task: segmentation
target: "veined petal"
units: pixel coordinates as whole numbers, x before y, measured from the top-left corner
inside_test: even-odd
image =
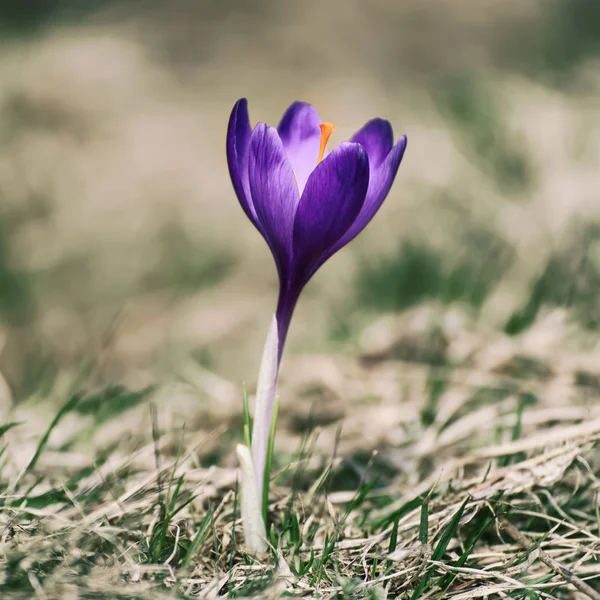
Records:
[[[252,129],[249,121],[247,99],[241,98],[234,106],[230,118],[227,132],[226,151],[229,170],[234,189],[244,212],[259,230],[261,229],[258,223],[250,194],[248,171],[248,153]]]
[[[300,200],[294,221],[293,242],[293,268],[295,284],[304,285],[322,262],[320,258],[334,246],[349,228],[359,214],[364,203],[369,181],[369,163],[367,154],[362,145],[346,142],[335,148],[332,153],[317,166],[310,176]]]
[[[371,175],[365,202],[358,216],[349,228],[335,245],[332,249],[331,253],[327,257],[336,252],[353,239],[361,232],[372,219],[381,206],[387,195],[393,183],[406,148],[407,142],[406,136],[402,136],[389,153],[383,163]]]
[[[294,102],[286,111],[279,124],[278,131],[287,155],[296,177],[300,194],[301,194],[311,173],[317,165],[321,138],[320,124],[321,120],[317,111],[312,105],[302,102]]]
[[[387,120],[376,118],[366,123],[361,129],[354,134],[350,141],[361,144],[365,149],[369,157],[369,165],[372,174],[385,160],[393,146],[393,132],[391,124]]]
[[[249,149],[249,184],[253,205],[264,236],[272,251],[281,276],[285,273],[291,261],[294,217],[298,205],[299,195],[293,172],[277,130],[259,122],[252,133]]]

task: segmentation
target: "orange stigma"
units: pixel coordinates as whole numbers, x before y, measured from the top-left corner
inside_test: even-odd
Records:
[[[325,151],[327,143],[332,133],[335,128],[335,125],[326,122],[320,124],[321,133],[320,148],[318,157],[317,164],[321,162],[324,156]]]

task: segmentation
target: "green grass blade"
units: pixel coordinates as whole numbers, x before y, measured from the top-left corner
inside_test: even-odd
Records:
[[[271,545],[274,549],[278,547],[277,535],[275,529],[274,525],[272,522],[269,531],[269,540]]]
[[[447,549],[450,542],[455,535],[463,513],[469,498],[467,498],[460,507],[444,530],[432,554],[431,560],[436,562],[442,559]],[[425,590],[430,586],[430,582],[435,568],[431,567],[420,581],[410,600],[415,600],[420,597]]]
[[[450,542],[455,535],[463,513],[469,499],[467,498],[452,518],[450,522],[443,532],[441,537],[433,552],[432,557],[432,561],[438,561],[442,559],[444,554],[445,553]]]
[[[423,503],[421,509],[420,523],[419,530],[419,540],[421,544],[426,545],[428,542],[428,518],[429,514],[428,505],[428,498]]]
[[[252,440],[252,419],[249,406],[247,387],[244,383],[242,392],[243,414],[243,443],[249,448],[251,448]]]
[[[360,507],[374,487],[378,484],[380,480],[379,475],[371,481],[360,488],[355,496],[349,504],[345,512],[344,519],[342,520],[346,520],[350,513]]]
[[[399,522],[399,518],[395,520],[390,536],[389,546],[388,548],[389,554],[395,551],[397,547],[398,535]]]
[[[310,585],[313,586],[324,577],[324,570],[328,562],[331,560],[333,551],[335,547],[336,541],[335,537],[329,537],[329,534],[326,534],[321,557],[315,565],[315,571],[312,577]]]
[[[465,563],[479,540],[492,524],[495,520],[494,515],[488,515],[483,521],[479,528],[477,528],[470,538],[467,541],[465,549],[456,562],[454,566],[457,567],[462,567]],[[440,595],[443,597],[445,593],[456,578],[456,573],[451,573],[440,579],[440,584],[442,588],[442,592]]]
[[[174,514],[175,507],[184,479],[184,475],[181,475],[179,478],[174,491],[171,497],[167,511],[167,519]]]
[[[236,480],[233,509],[232,529],[231,538],[231,548],[229,558],[229,571],[227,587],[227,597],[231,598],[233,594],[233,585],[234,561],[236,549],[236,522],[238,517],[239,503],[239,482]]]
[[[180,512],[198,497],[199,493],[191,496],[175,509],[173,511],[170,515],[171,517],[172,518],[178,514]]]
[[[388,553],[391,554],[396,551],[398,539],[399,517],[394,522],[390,536],[389,544],[388,549]],[[386,573],[388,573],[392,567],[393,563],[392,560],[386,560]]]
[[[201,545],[206,541],[211,530],[209,526],[212,522],[213,514],[212,507],[204,517],[196,534],[187,552],[181,567],[184,571],[189,567],[191,560],[198,550]]]
[[[10,422],[0,426],[0,437],[1,437],[8,431],[14,427],[23,424],[23,422]]]
[[[414,510],[421,506],[424,501],[424,496],[420,495],[405,503],[397,509],[388,515],[374,522],[372,526],[377,529],[386,527],[398,520],[399,520]]]
[[[269,435],[267,451],[264,474],[263,489],[263,504],[262,508],[263,520],[266,527],[267,521],[269,496],[270,478],[274,446],[279,410],[279,396],[276,396],[271,421]]]
[[[42,437],[31,460],[25,469],[24,473],[29,473],[35,466],[39,458],[45,447],[52,432],[66,414],[74,410],[81,398],[80,394],[74,394],[60,409],[53,419],[48,428]]]

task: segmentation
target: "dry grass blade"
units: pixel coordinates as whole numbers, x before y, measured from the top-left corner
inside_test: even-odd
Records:
[[[568,583],[572,585],[583,594],[592,600],[600,600],[600,592],[596,591],[589,585],[548,555],[543,549],[538,547],[536,551],[541,561],[545,564],[555,573],[562,578]],[[507,518],[503,516],[499,518],[499,523],[502,529],[506,531],[512,539],[520,545],[522,549],[529,552],[536,548],[535,544],[519,531]]]

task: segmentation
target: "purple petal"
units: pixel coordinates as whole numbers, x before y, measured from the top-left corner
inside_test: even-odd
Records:
[[[261,230],[251,199],[248,172],[248,152],[252,130],[249,121],[247,99],[241,98],[234,106],[230,118],[227,132],[226,151],[229,170],[234,189],[241,205],[245,213],[258,229]]]
[[[392,148],[393,144],[393,132],[391,124],[387,121],[379,118],[375,118],[366,123],[359,131],[354,134],[350,141],[361,144],[368,153],[371,174],[381,165],[388,155]]]
[[[358,235],[367,225],[378,211],[390,190],[395,178],[406,148],[407,142],[406,136],[402,136],[398,142],[390,152],[385,160],[375,172],[371,174],[369,185],[365,201],[359,215],[332,250],[330,254],[326,258],[343,247]]]
[[[252,133],[249,148],[249,183],[253,205],[264,236],[272,251],[281,276],[283,275],[291,261],[294,218],[299,199],[299,194],[292,169],[276,129],[262,123],[258,123]]]
[[[296,177],[300,193],[302,193],[309,176],[317,165],[321,136],[320,124],[321,120],[317,111],[312,105],[301,102],[294,102],[286,111],[279,124],[278,131],[284,147]]]
[[[364,203],[369,181],[369,163],[367,153],[361,145],[346,142],[335,148],[331,154],[318,165],[309,178],[299,203],[294,224],[294,253],[293,251],[295,285],[304,285],[323,261],[320,260],[341,238],[359,214]]]

